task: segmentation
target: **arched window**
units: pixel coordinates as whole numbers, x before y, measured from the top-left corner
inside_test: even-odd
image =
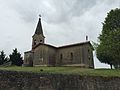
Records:
[[[63,56],[63,54],[60,54],[60,64],[62,64]]]
[[[73,53],[71,51],[70,56],[71,61],[73,61]]]
[[[42,40],[40,40],[40,43],[42,43]]]
[[[61,53],[60,55],[60,60],[62,60],[63,59],[63,55]]]
[[[90,49],[88,49],[88,53],[90,53]]]

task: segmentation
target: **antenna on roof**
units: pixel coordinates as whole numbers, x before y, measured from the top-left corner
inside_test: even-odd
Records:
[[[86,34],[86,41],[88,41],[88,36]]]

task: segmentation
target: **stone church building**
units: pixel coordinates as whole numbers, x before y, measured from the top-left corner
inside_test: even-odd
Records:
[[[31,50],[24,53],[24,66],[77,66],[81,67],[94,68],[93,55],[93,47],[90,42],[91,41],[88,41],[72,44],[58,47],[51,45],[45,43],[45,36],[44,36],[41,22],[41,18],[40,17],[34,34],[32,37],[32,48]]]

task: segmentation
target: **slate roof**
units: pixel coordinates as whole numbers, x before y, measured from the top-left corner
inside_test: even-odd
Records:
[[[41,22],[41,18],[40,17],[35,31],[35,34],[39,34],[37,35],[42,34],[43,34],[42,26]]]
[[[94,49],[91,43],[89,42],[91,41],[87,41],[85,42],[78,43],[66,45],[57,47],[49,44],[45,44],[41,43],[38,44],[34,47],[32,48],[34,49],[41,45],[43,45],[51,47],[58,49],[60,48],[64,48],[76,46],[88,44],[92,47],[93,51]]]

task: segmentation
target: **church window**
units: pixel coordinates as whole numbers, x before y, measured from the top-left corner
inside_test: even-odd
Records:
[[[60,60],[62,60],[63,59],[63,55],[61,53],[60,55]]]
[[[90,51],[90,49],[88,49],[88,54]]]
[[[84,61],[85,56],[84,47],[82,47],[82,63],[85,63],[85,59]]]
[[[70,56],[72,62],[73,59],[73,53],[71,51]]]
[[[63,54],[60,54],[60,64],[62,64],[63,56]]]
[[[39,41],[42,42],[42,40]]]

